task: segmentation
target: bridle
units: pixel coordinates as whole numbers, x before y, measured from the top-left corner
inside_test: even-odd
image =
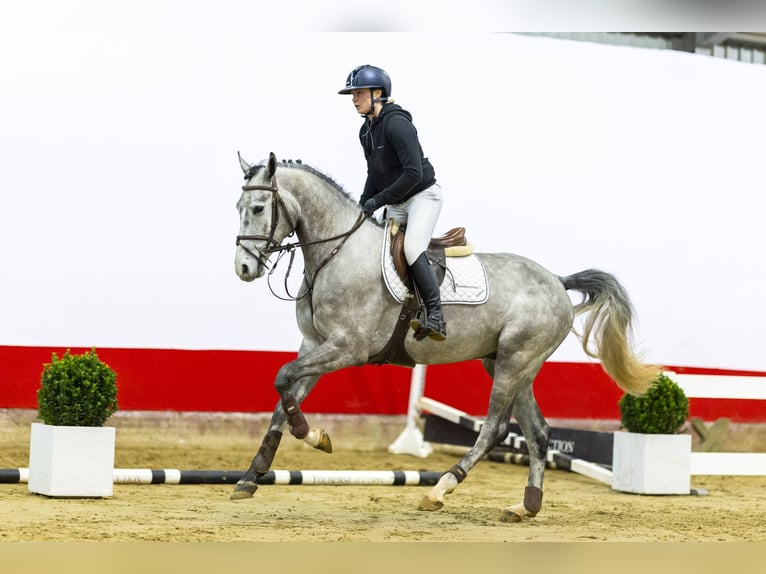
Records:
[[[241,187],[242,191],[253,191],[260,190],[272,192],[272,215],[270,232],[268,236],[258,235],[238,235],[236,238],[236,245],[241,247],[252,256],[256,258],[259,262],[268,268],[266,264],[266,258],[278,248],[279,244],[274,239],[279,220],[279,210],[281,209],[284,213],[291,230],[286,237],[290,237],[294,235],[296,226],[293,223],[281,197],[276,182],[276,178],[273,176],[269,185],[245,185]],[[242,244],[241,241],[266,241],[266,247],[262,250],[256,247],[258,254],[254,253],[248,246]]]
[[[272,253],[280,253],[270,270],[267,281],[272,294],[279,299],[289,301],[296,301],[310,294],[313,290],[312,281],[307,280],[307,289],[296,296],[290,294],[287,283],[293,263],[296,249],[302,247],[329,242],[339,239],[341,240],[318,266],[314,274],[314,280],[319,273],[339,251],[348,239],[361,225],[368,215],[363,211],[359,216],[353,226],[346,232],[328,238],[307,242],[295,242],[282,245],[274,239],[279,220],[279,212],[283,212],[291,231],[284,237],[291,237],[296,233],[297,224],[293,222],[278,189],[276,177],[272,176],[270,185],[242,185],[242,191],[268,191],[272,193],[272,215],[271,228],[268,236],[262,235],[237,235],[236,244],[252,256],[262,265],[268,269],[267,260]],[[287,297],[283,297],[275,293],[271,285],[270,279],[282,257],[287,252],[291,253],[284,281],[284,287]],[[241,241],[265,241],[266,245],[263,249],[253,246],[257,253]]]

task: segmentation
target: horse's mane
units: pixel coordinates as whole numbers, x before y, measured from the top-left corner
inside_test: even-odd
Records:
[[[294,161],[290,159],[281,161],[282,167],[293,167],[305,171],[314,175],[325,182],[342,195],[354,203],[357,203],[344,188],[329,175],[310,165],[304,163],[299,159]]]
[[[315,176],[323,181],[348,200],[361,209],[356,200],[337,182],[329,175],[310,165],[302,162],[302,160],[282,159],[279,163],[278,167],[282,168],[295,169],[306,172]],[[245,179],[251,178],[260,170],[266,167],[265,161],[251,167],[249,173],[245,175]],[[373,219],[371,221],[383,227],[383,223]]]
[[[284,168],[294,168],[311,174],[317,177],[329,185],[335,190],[354,203],[357,203],[344,188],[329,175],[310,165],[303,163],[302,160],[282,159],[278,166]],[[245,176],[245,179],[250,179],[262,169],[266,167],[266,162],[265,161],[251,167],[249,171]]]
[[[289,159],[282,159],[277,166],[281,168],[296,169],[310,174],[318,178],[329,185],[330,187],[356,206],[361,210],[361,207],[355,199],[337,182],[329,175],[299,159],[295,160]],[[245,176],[246,180],[251,178],[267,166],[266,160],[255,165],[251,166],[249,171]],[[376,220],[374,217],[369,220],[380,227],[384,227],[386,223]]]

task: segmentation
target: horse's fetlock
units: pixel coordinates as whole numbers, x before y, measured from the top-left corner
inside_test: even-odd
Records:
[[[452,474],[457,480],[458,484],[462,482],[467,476],[467,473],[460,465],[454,464],[447,472]]]

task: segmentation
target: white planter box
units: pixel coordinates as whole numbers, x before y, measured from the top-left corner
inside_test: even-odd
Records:
[[[619,491],[644,494],[689,494],[691,487],[690,461],[691,457],[691,434],[645,434],[616,431],[614,435],[612,470],[612,489]]]
[[[31,492],[56,497],[108,497],[113,495],[113,483],[115,436],[115,427],[93,427],[55,426],[32,422],[31,429],[28,488]]]

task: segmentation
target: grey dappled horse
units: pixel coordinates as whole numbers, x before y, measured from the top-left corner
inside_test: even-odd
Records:
[[[384,240],[384,226],[364,216],[360,206],[331,179],[305,164],[277,161],[273,153],[267,161],[253,167],[239,157],[246,181],[237,206],[241,220],[235,260],[236,274],[246,282],[263,276],[272,254],[302,248],[305,271],[297,302],[297,320],[303,339],[297,358],[280,367],[274,385],[281,399],[275,409],[267,433],[250,466],[236,486],[231,499],[252,498],[258,477],[270,469],[286,422],[292,435],[325,452],[333,450],[327,432],[309,426],[299,406],[322,375],[350,366],[362,366],[387,344],[402,306],[388,292],[382,277],[380,256]],[[419,504],[421,510],[437,510],[479,460],[507,436],[512,414],[524,433],[530,455],[528,482],[522,502],[504,509],[501,519],[510,522],[537,515],[541,507],[543,481],[548,443],[548,426],[533,396],[532,384],[540,368],[573,328],[574,315],[588,313],[579,337],[587,355],[600,359],[603,368],[627,393],[642,394],[658,371],[658,367],[643,365],[632,352],[628,339],[632,318],[632,306],[624,289],[611,274],[589,269],[566,277],[556,276],[536,263],[518,255],[503,253],[478,254],[485,267],[489,285],[489,299],[480,306],[446,305],[444,311],[451,333],[445,341],[416,340],[408,336],[404,347],[416,364],[440,364],[479,359],[493,380],[486,420],[473,447],[458,463],[446,472]],[[583,302],[573,305],[566,290],[578,290],[584,294]],[[284,238],[296,234],[296,243],[281,245]]]

